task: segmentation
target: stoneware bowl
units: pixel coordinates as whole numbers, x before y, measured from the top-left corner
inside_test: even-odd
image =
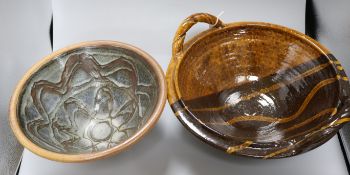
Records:
[[[174,37],[172,59],[167,72],[168,94],[168,99],[175,114],[184,126],[205,142],[218,148],[230,154],[234,154],[260,158],[280,158],[296,155],[315,148],[327,141],[336,134],[343,124],[349,121],[350,107],[348,78],[339,62],[327,49],[314,40],[303,34],[294,30],[273,24],[257,22],[244,22],[225,24],[211,14],[193,14],[181,23]],[[186,32],[199,21],[213,25],[210,29],[201,33],[184,43]]]
[[[13,95],[10,106],[10,124],[16,137],[26,148],[43,157],[53,160],[65,162],[78,162],[102,158],[120,152],[136,142],[152,128],[160,116],[164,106],[166,97],[166,89],[164,75],[160,67],[151,56],[137,48],[123,43],[108,41],[94,41],[81,43],[61,49],[51,54],[33,66],[24,76],[17,86]]]

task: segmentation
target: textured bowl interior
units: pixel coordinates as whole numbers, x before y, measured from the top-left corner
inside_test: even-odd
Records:
[[[238,26],[213,32],[193,44],[186,52],[183,59],[178,66],[177,81],[179,93],[183,102],[193,118],[199,121],[201,126],[211,131],[221,138],[231,140],[235,143],[253,143],[254,151],[249,153],[241,153],[258,156],[266,154],[259,149],[271,147],[282,148],[294,143],[299,139],[309,133],[333,121],[333,117],[338,103],[339,87],[333,65],[329,59],[330,55],[324,54],[315,46],[304,40],[282,30],[264,26],[254,25],[256,26]]]
[[[99,152],[116,146],[130,137],[147,122],[157,103],[159,89],[156,74],[148,63],[136,52],[123,48],[108,46],[100,46],[96,47],[83,47],[75,49],[58,56],[45,65],[28,80],[19,100],[18,114],[23,132],[34,143],[43,148],[57,153],[74,154]]]

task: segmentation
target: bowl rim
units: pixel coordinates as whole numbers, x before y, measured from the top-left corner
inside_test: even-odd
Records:
[[[9,110],[9,123],[12,130],[17,139],[25,148],[38,155],[48,159],[63,162],[84,162],[92,160],[101,159],[118,153],[130,147],[142,138],[149,131],[154,127],[160,117],[165,105],[166,99],[166,85],[164,72],[159,64],[155,60],[155,59],[144,51],[134,46],[122,42],[105,40],[97,40],[91,41],[82,42],[70,45],[56,51],[46,56],[36,63],[25,73],[16,86],[10,101]],[[48,63],[59,56],[74,49],[86,47],[98,47],[101,46],[108,46],[127,49],[140,55],[141,57],[150,67],[154,71],[159,89],[157,102],[149,118],[142,128],[126,140],[119,144],[111,148],[102,151],[91,153],[85,153],[71,154],[59,153],[42,148],[30,140],[24,133],[21,128],[19,119],[17,113],[17,109],[20,102],[20,96],[24,88],[26,88],[26,84],[31,77]]]
[[[223,27],[217,28],[214,27],[207,30],[199,33],[186,41],[184,44],[184,48],[182,52],[172,56],[171,62],[169,64],[166,76],[168,85],[168,100],[177,118],[185,127],[187,129],[198,138],[206,143],[226,152],[227,153],[232,154],[228,151],[230,147],[238,147],[243,146],[246,144],[236,145],[228,145],[224,143],[220,143],[219,137],[201,126],[201,122],[190,118],[192,114],[187,107],[183,102],[180,91],[178,75],[181,63],[185,59],[188,52],[191,47],[197,43],[200,42],[208,36],[213,34],[222,30],[229,30],[233,28],[250,27],[262,27],[270,29],[284,32],[284,33],[297,38],[304,42],[308,45],[316,49],[320,54],[325,56],[331,62],[330,56],[331,54],[329,50],[318,42],[310,37],[294,29],[271,23],[265,22],[246,21],[244,22],[239,22],[227,23],[223,24]],[[266,158],[257,155],[251,154],[240,154],[239,152],[235,152],[236,155],[259,158]],[[331,138],[326,138],[323,143],[319,142],[314,145],[313,146],[312,150]],[[279,158],[293,156],[295,155],[291,155],[287,156],[282,154],[281,156],[269,157],[270,158]],[[343,88],[342,83],[340,83],[338,78],[337,82],[339,90]],[[333,69],[338,76],[339,72],[336,67],[332,64]],[[340,128],[342,124],[341,124],[336,127]],[[249,144],[246,148],[250,148]],[[344,72],[345,77],[342,78],[347,78]],[[339,105],[336,107],[339,108]],[[338,99],[340,100],[340,96]]]
[[[200,42],[210,35],[213,35],[221,30],[229,30],[234,28],[249,27],[262,27],[267,28],[273,30],[285,32],[285,33],[295,37],[305,42],[317,50],[321,55],[325,55],[328,60],[329,58],[328,54],[330,53],[329,50],[313,39],[304,34],[293,29],[288,28],[280,25],[264,22],[233,22],[235,23],[224,24],[226,25],[222,28],[214,29],[208,29],[211,31],[197,34],[200,36],[194,36],[195,41],[189,41],[192,42],[181,55],[176,65],[174,73],[174,77],[175,91],[179,99],[181,99],[181,95],[180,88],[178,84],[178,78],[180,67],[183,61],[186,57],[188,53],[188,52],[192,47],[192,46]]]

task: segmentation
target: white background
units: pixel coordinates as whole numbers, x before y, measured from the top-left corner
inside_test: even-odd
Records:
[[[9,1],[0,0],[0,85],[0,175],[14,175],[22,154],[23,149],[17,141],[11,131],[8,121],[8,110],[9,100],[16,84],[30,66],[40,58],[51,52],[49,36],[49,27],[51,15],[52,14],[50,1],[46,0],[24,0],[26,1],[14,0]]]
[[[262,21],[275,23],[296,29],[303,32],[305,20],[305,0],[292,1],[282,0],[215,1],[204,0],[198,1],[194,0],[158,1],[154,0],[142,1],[112,1],[54,0],[52,4],[54,23],[54,50],[58,49],[77,42],[92,40],[115,40],[128,43],[143,49],[154,57],[161,65],[165,71],[170,60],[171,54],[171,42],[178,24],[187,16],[196,12],[208,12],[216,15],[223,11],[221,18],[224,22],[243,21]],[[169,105],[166,106],[160,120],[154,129],[140,142],[126,151],[110,158],[93,162],[69,164],[50,161],[39,157],[26,150],[25,149],[20,175],[60,175],[64,174],[83,175],[141,174],[146,175],[171,175],[175,174],[188,175],[221,174],[237,174],[244,175],[259,174],[263,175],[280,174],[342,175],[348,174],[338,141],[336,137],[320,147],[312,151],[296,157],[274,160],[261,160],[228,155],[209,146],[204,144],[192,135],[179,123],[170,109]],[[6,74],[10,74],[16,71],[18,60],[25,69],[47,54],[41,51],[39,55],[31,55],[29,59],[7,60],[7,65],[13,66],[6,69]],[[204,29],[207,25],[200,25],[192,30],[192,34]],[[45,41],[38,41],[31,43],[34,45]]]

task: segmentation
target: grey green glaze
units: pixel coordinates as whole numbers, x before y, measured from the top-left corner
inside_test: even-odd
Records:
[[[108,46],[101,46],[97,47],[84,47],[73,50],[58,56],[44,66],[28,80],[19,100],[18,109],[18,114],[23,132],[32,142],[45,149],[58,153],[71,154],[90,153],[102,151],[116,146],[133,135],[147,121],[154,109],[158,98],[157,78],[148,64],[136,53],[127,49]]]

